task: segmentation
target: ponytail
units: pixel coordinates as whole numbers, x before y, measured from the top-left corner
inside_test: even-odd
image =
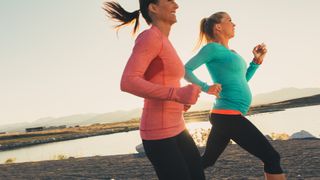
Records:
[[[195,49],[198,49],[204,42],[207,43],[211,40],[215,39],[215,34],[213,26],[216,24],[220,23],[225,14],[228,14],[225,12],[218,12],[211,15],[211,16],[207,18],[203,18],[200,22],[200,29],[199,38],[197,43]]]
[[[198,41],[194,49],[198,49],[203,43],[204,40],[207,43],[208,42],[205,31],[207,20],[207,18],[203,18],[200,22],[200,29]]]
[[[105,2],[104,5],[103,9],[107,12],[107,15],[109,18],[119,22],[121,23],[117,25],[116,24],[115,29],[118,31],[121,27],[129,25],[135,23],[134,28],[132,34],[134,35],[137,31],[139,27],[139,20],[140,10],[137,10],[133,12],[129,12],[124,9],[119,3],[115,2]]]

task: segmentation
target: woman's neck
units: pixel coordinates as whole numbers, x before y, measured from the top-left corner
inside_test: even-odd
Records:
[[[212,40],[209,42],[213,42],[218,43],[224,46],[228,49],[229,49],[229,44],[228,46],[229,40],[230,39],[222,38],[216,38]]]
[[[167,37],[169,36],[171,28],[172,25],[168,24],[169,23],[164,23],[160,21],[156,21],[152,22],[152,25],[157,27],[162,33],[164,35]]]

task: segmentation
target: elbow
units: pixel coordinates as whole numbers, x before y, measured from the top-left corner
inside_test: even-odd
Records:
[[[121,80],[120,86],[120,90],[124,92],[130,93],[131,94],[135,94],[136,90],[136,88],[134,84],[135,84],[132,78],[133,77],[127,76],[123,76]]]
[[[131,93],[131,89],[130,88],[127,84],[128,83],[122,82],[121,82],[120,86],[120,90],[123,92]]]
[[[141,92],[144,90],[141,90],[141,86],[139,86],[139,82],[137,80],[135,76],[128,75],[124,75],[123,77],[122,75],[120,86],[121,91],[129,93],[137,96],[141,96]]]
[[[187,80],[187,74],[185,74],[184,77],[185,80]]]
[[[127,92],[127,90],[123,82],[121,82],[120,85],[120,90],[124,92]]]
[[[192,70],[188,69],[190,68],[185,67],[185,71],[184,78],[186,81],[190,82],[190,75],[192,74]]]
[[[185,70],[184,79],[187,80],[188,78],[188,71]]]
[[[123,76],[120,83],[120,90],[124,92],[128,92],[129,91],[129,87],[126,79],[128,79]]]
[[[190,76],[188,73],[185,73],[184,78],[186,81],[192,83]]]

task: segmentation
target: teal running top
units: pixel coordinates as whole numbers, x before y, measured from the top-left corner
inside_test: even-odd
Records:
[[[204,92],[208,92],[210,85],[202,81],[196,77],[193,71],[205,63],[212,80],[216,85],[216,83],[221,84],[222,90],[220,93],[220,98],[217,98],[215,104],[213,105],[213,109],[222,110],[235,110],[239,111],[244,115],[246,115],[249,109],[252,99],[252,95],[249,87],[248,82],[252,77],[259,66],[257,63],[251,62],[248,69],[246,63],[242,57],[234,51],[230,50],[224,46],[220,44],[216,43],[209,43],[203,47],[193,58],[189,60],[185,66],[185,79],[190,82],[199,85]]]

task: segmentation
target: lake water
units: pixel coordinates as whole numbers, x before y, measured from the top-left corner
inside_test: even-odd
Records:
[[[73,157],[86,157],[100,155],[100,156],[136,153],[135,146],[141,143],[139,131],[130,131],[132,132],[119,133],[115,134],[98,136],[67,141],[38,145],[19,149],[0,152],[0,164],[11,158],[16,162],[23,162],[47,160],[51,160],[58,159],[58,156]],[[271,134],[272,132],[279,133],[284,133],[291,135],[302,130],[305,130],[319,138],[320,136],[320,106],[308,106],[310,107],[294,108],[283,111],[271,113],[266,113],[249,116],[247,117],[265,134]],[[200,128],[206,129],[211,127],[210,122],[197,122],[193,123],[189,123],[187,126],[191,133]]]

